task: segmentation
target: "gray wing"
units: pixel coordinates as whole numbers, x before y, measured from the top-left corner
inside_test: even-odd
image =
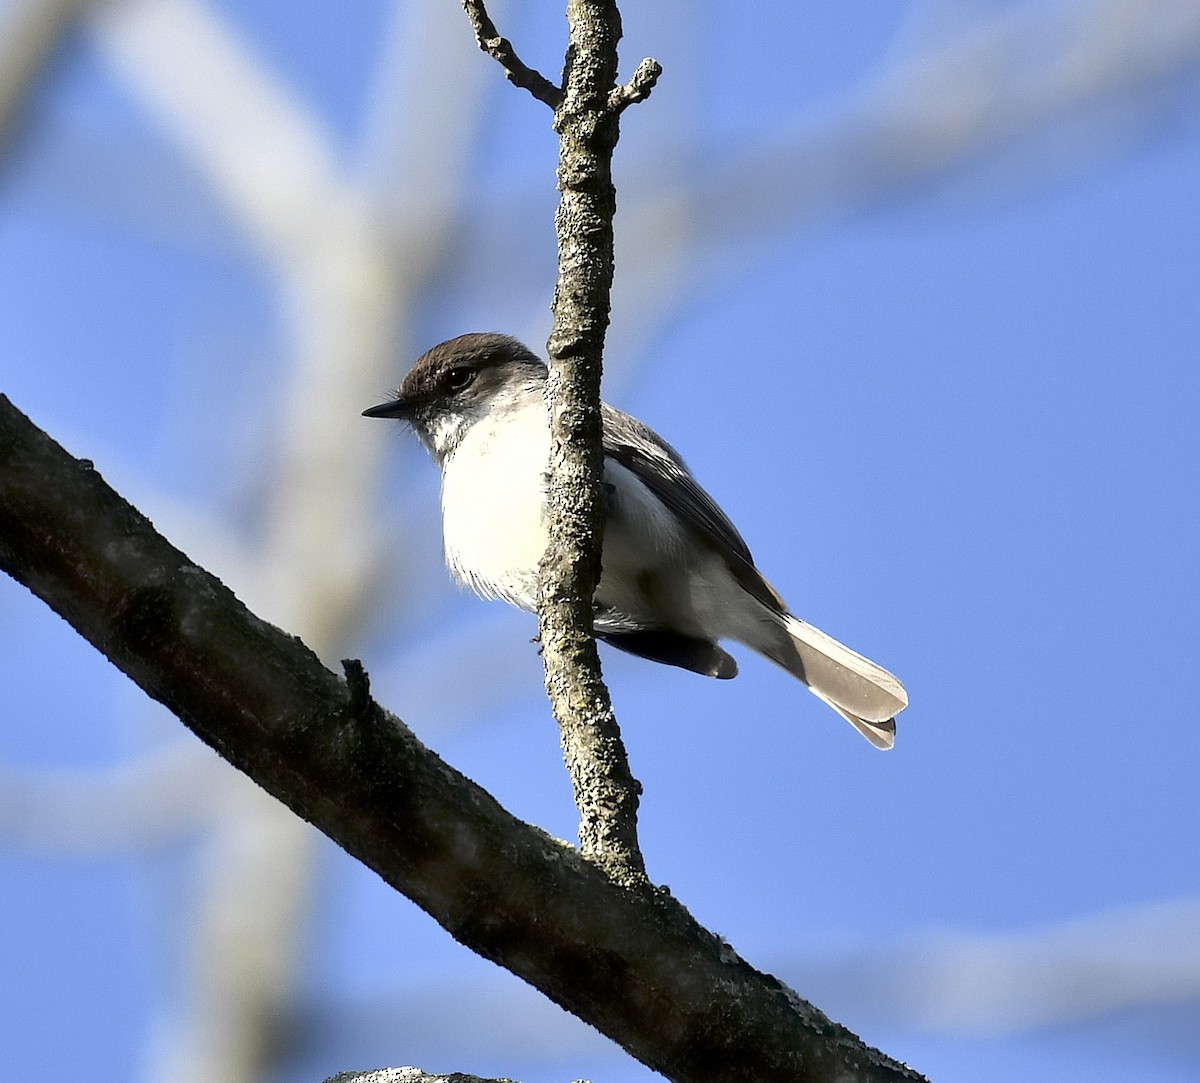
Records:
[[[606,453],[633,473],[665,506],[686,523],[722,557],[742,588],[773,611],[786,612],[786,605],[755,567],[749,548],[732,523],[707,492],[700,487],[677,452],[650,428],[630,415],[603,404],[603,448]]]

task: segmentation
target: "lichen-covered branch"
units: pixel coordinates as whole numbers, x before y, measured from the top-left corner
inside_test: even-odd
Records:
[[[555,109],[561,103],[562,90],[539,72],[525,65],[517,55],[510,41],[501,36],[487,12],[483,0],[463,0],[463,7],[472,25],[478,46],[500,64],[509,80],[515,85],[527,90],[537,99]]]
[[[592,635],[592,599],[599,576],[604,520],[600,395],[603,343],[608,324],[613,273],[613,220],[617,206],[610,164],[619,133],[618,111],[609,104],[616,84],[620,15],[613,0],[568,0],[569,39],[563,78],[563,99],[554,114],[560,141],[558,176],[560,202],[556,217],[560,266],[553,304],[554,324],[549,343],[551,362],[547,393],[552,433],[548,511],[550,543],[541,565],[538,609],[548,691],[559,727],[581,817],[580,840],[584,853],[602,862],[614,875],[636,878],[645,874],[637,837],[637,810],[640,787],[631,773]]]
[[[646,99],[652,91],[663,71],[661,65],[651,57],[641,61],[629,82],[623,86],[615,88],[609,95],[609,109],[618,114],[630,105],[640,102]]]
[[[303,643],[251,614],[226,587],[156,533],[151,523],[105,484],[90,462],[74,459],[0,395],[0,567],[36,594],[219,753],[428,912],[461,943],[514,972],[671,1079],[699,1083],[737,1081],[919,1080],[918,1076],[865,1045],[770,977],[754,970],[669,898],[647,887],[621,887],[572,848],[517,820],[484,791],[425,748],[404,725],[375,705],[357,668],[350,665],[351,685],[326,669]]]
[[[644,60],[627,86],[616,86],[620,15],[614,0],[567,0],[569,38],[561,90],[521,63],[509,42],[500,37],[481,0],[462,0],[480,46],[500,62],[510,79],[555,107],[555,129],[561,138],[558,178],[561,197],[556,219],[559,255],[547,399],[552,431],[547,515],[550,541],[539,571],[538,613],[548,693],[557,721],[580,815],[580,849],[621,881],[638,882],[646,876],[636,832],[640,786],[632,774],[600,666],[592,629],[592,600],[599,577],[604,521],[600,405],[600,378],[613,275],[613,220],[616,204],[610,166],[622,110],[649,94],[662,70],[654,60]]]

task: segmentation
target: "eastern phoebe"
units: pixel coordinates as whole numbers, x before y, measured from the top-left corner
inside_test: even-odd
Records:
[[[726,638],[748,646],[796,676],[879,749],[894,745],[895,716],[907,706],[907,693],[895,676],[789,613],[781,598],[756,569],[748,547],[727,517],[693,478],[678,454],[654,432],[632,416],[603,405],[604,488],[608,498],[601,576],[595,595],[594,635],[613,646],[649,659],[717,678],[734,678],[738,665],[717,643]],[[516,339],[496,333],[466,334],[433,347],[412,366],[392,401],[365,410],[363,415],[407,421],[441,469],[444,548],[453,575],[480,594],[535,612],[539,562],[548,543],[544,515],[550,442],[545,364]]]

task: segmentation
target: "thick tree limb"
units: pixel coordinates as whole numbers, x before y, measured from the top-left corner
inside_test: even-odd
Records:
[[[252,615],[228,589],[155,532],[150,522],[108,487],[88,462],[73,459],[0,395],[0,567],[37,594],[134,680],[223,756],[426,910],[463,944],[514,972],[671,1079],[685,1081],[901,1081],[921,1078],[867,1046],[772,978],[751,968],[723,941],[704,930],[666,892],[621,887],[571,847],[514,818],[478,787],[426,749],[404,725],[374,704],[352,665],[353,688],[323,667],[303,643]]]

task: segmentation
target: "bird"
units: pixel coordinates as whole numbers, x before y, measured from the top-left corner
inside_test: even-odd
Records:
[[[891,749],[895,739],[895,716],[908,705],[908,695],[896,676],[794,615],[756,567],[749,548],[726,514],[697,482],[679,454],[645,423],[602,403],[604,524],[601,575],[594,596],[594,635],[617,650],[722,680],[737,676],[737,662],[718,642],[729,639],[759,653],[796,677],[878,749]],[[444,553],[451,575],[483,597],[499,599],[535,613],[539,564],[548,543],[546,516],[550,430],[545,394],[548,367],[535,353],[511,335],[487,332],[464,334],[433,346],[414,362],[391,399],[362,412],[367,417],[406,421],[440,469]]]

